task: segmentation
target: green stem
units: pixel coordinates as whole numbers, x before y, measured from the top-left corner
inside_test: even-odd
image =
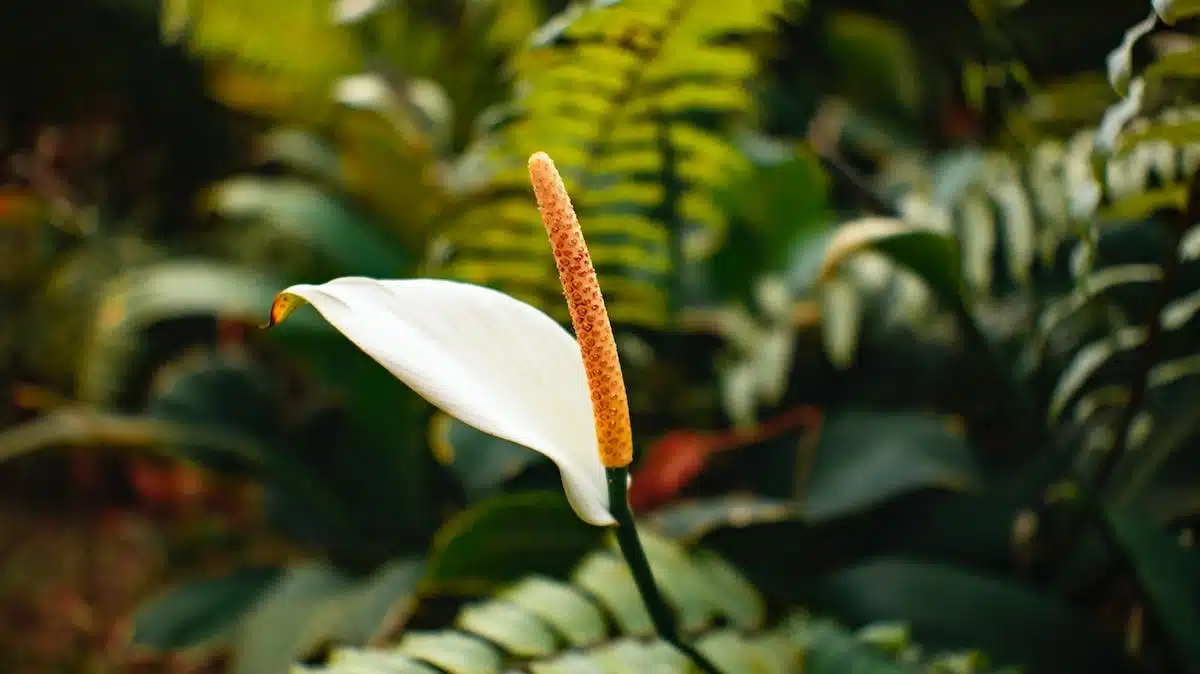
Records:
[[[696,649],[683,641],[679,633],[675,615],[660,592],[639,537],[628,501],[628,468],[608,468],[606,472],[612,513],[617,522],[616,533],[617,541],[655,628],[661,638],[681,651],[705,674],[721,674],[720,670]]]

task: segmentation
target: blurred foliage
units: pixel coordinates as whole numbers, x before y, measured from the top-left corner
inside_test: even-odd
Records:
[[[203,515],[225,519],[231,532],[165,545],[165,563],[139,547],[122,593],[146,601],[133,613],[99,589],[48,592],[33,624],[59,618],[53,638],[3,639],[15,672],[59,650],[69,629],[114,652],[175,656],[240,672],[359,672],[639,671],[680,664],[650,633],[646,614],[604,533],[575,519],[546,459],[435,412],[308,311],[268,334],[256,329],[279,288],[341,276],[441,276],[496,286],[563,319],[564,305],[523,168],[531,151],[547,150],[568,178],[616,325],[640,450],[631,495],[642,516],[652,563],[688,635],[726,671],[1185,672],[1200,669],[1198,353],[1200,165],[1194,1],[1092,3],[1087,16],[1064,2],[841,0],[588,0],[569,4],[531,0],[11,0],[0,7],[0,285],[5,499],[70,517],[99,506],[173,511],[160,525],[175,534]],[[5,563],[4,589],[35,585],[37,546]],[[12,598],[4,625],[21,625],[34,610]],[[235,509],[211,494],[253,491]],[[175,582],[146,597],[164,567]]]

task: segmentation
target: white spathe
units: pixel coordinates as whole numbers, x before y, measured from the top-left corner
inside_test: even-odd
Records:
[[[568,499],[579,517],[592,525],[615,525],[610,509],[605,470],[600,460],[588,384],[579,345],[569,332],[537,308],[498,291],[466,283],[434,279],[379,280],[361,277],[342,277],[320,285],[293,285],[282,292],[307,300],[336,329],[433,405],[466,423],[489,434],[523,445],[548,457],[558,466]]]

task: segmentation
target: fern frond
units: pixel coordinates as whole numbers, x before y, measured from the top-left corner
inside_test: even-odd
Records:
[[[215,63],[214,88],[222,100],[236,107],[262,112],[286,106],[289,113],[300,113],[309,104],[327,112],[333,108],[330,94],[334,82],[340,77],[360,71],[363,65],[363,54],[352,32],[333,23],[331,0],[257,0],[251,3],[232,0],[171,0],[164,9],[163,31],[168,38],[183,40],[192,54]]]
[[[469,673],[532,672],[538,674],[597,671],[690,672],[688,658],[656,637],[626,566],[614,550],[603,549],[586,556],[566,583],[539,576],[526,577],[490,598],[463,608],[448,629],[407,632],[393,646],[377,648],[338,648],[323,666],[295,666],[295,674]],[[830,621],[813,619],[802,612],[793,612],[777,623],[768,625],[763,600],[748,580],[718,556],[705,552],[687,552],[676,543],[650,536],[648,552],[682,625],[699,648],[726,674],[807,672],[814,674],[854,671],[888,674],[913,671],[939,671],[951,658],[966,665],[962,672],[978,671],[979,657],[957,655],[923,658],[905,638],[885,649],[868,629],[856,635]],[[618,633],[609,634],[609,620]],[[920,669],[914,670],[909,663],[920,663]]]
[[[525,159],[536,150],[546,151],[557,163],[575,200],[613,319],[627,325],[662,327],[669,320],[673,277],[682,261],[706,258],[720,242],[726,221],[712,193],[746,162],[725,136],[728,124],[749,111],[754,103],[746,86],[757,70],[757,61],[744,38],[765,30],[782,3],[772,0],[731,3],[715,0],[629,0],[619,3],[597,3],[556,19],[534,39],[558,41],[552,45],[536,45],[516,56],[513,65],[523,94],[517,100],[518,117],[494,136],[482,150],[493,173],[485,188],[470,195],[445,237],[451,252],[442,272],[465,280],[494,286],[562,315],[559,287],[543,231],[528,195]]]

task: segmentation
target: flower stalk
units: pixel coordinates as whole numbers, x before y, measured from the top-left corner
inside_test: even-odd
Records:
[[[616,539],[656,630],[661,638],[678,649],[706,674],[721,674],[719,670],[700,652],[681,639],[674,613],[660,592],[638,534],[628,499],[629,473],[628,467],[632,460],[632,431],[626,391],[613,333],[594,267],[575,211],[562,179],[550,157],[542,151],[530,156],[528,167],[536,199],[551,246],[583,360],[591,396],[598,449],[607,477],[609,508],[615,523]]]

